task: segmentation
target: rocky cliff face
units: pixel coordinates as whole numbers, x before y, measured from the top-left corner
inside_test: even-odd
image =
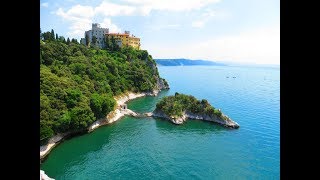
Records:
[[[170,89],[169,85],[165,79],[159,77],[158,79],[157,77],[157,89],[161,90],[166,89]]]
[[[157,117],[164,118],[170,120],[172,123],[177,124],[181,124],[187,120],[188,119],[196,119],[200,120],[211,121],[230,128],[234,128],[236,129],[240,127],[239,124],[232,120],[227,116],[223,114],[220,117],[216,115],[212,116],[213,117],[203,114],[196,114],[189,112],[185,112],[179,117],[170,117],[160,110],[157,110],[156,108],[156,110],[152,112],[152,116]]]
[[[155,96],[157,96],[160,91],[166,89],[170,89],[169,85],[166,80],[158,76],[156,78],[157,82],[155,87],[152,92],[149,92],[148,95]]]
[[[220,124],[226,127],[235,128],[237,128],[236,129],[240,127],[239,124],[232,120],[227,116],[223,114],[222,113],[221,117],[220,117],[216,115],[211,116],[213,117],[206,115],[198,114],[194,114],[190,112],[187,112],[186,115],[187,118],[194,119],[198,119],[202,120],[215,122]]]
[[[156,96],[158,93],[158,92],[164,89],[169,89],[169,85],[166,80],[160,77],[157,66],[156,62],[151,58],[151,60],[148,62],[147,60],[149,59],[147,58],[144,60],[147,61],[148,63],[148,66],[152,69],[154,77],[155,77],[156,81],[156,85],[154,90],[153,92]]]

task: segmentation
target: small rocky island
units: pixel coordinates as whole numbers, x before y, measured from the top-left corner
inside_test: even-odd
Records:
[[[201,101],[196,99],[195,97],[190,95],[180,94],[176,92],[174,96],[170,96],[164,97],[161,101],[157,103],[156,108],[152,113],[147,113],[148,116],[160,117],[163,118],[168,119],[175,124],[181,124],[188,119],[196,119],[215,122],[226,127],[238,129],[239,125],[238,124],[222,113],[220,109],[215,109],[207,100],[203,99]]]

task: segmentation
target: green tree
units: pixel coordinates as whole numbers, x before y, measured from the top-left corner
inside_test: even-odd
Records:
[[[68,108],[72,108],[75,107],[80,100],[82,95],[81,91],[78,89],[69,89],[65,92],[67,93],[65,100],[66,104]]]
[[[68,36],[66,43],[67,44],[69,45],[70,44],[70,40]]]
[[[40,29],[40,38],[42,41],[43,38],[41,28]]]
[[[116,103],[112,96],[104,94],[102,95],[97,94],[99,93],[93,93],[90,100],[90,106],[96,118],[101,118],[105,117],[108,113],[112,111]]]
[[[104,40],[105,45],[105,49],[108,50],[110,49],[110,41],[108,37],[105,37]]]
[[[77,39],[72,38],[71,42],[77,44],[78,44],[78,43]]]
[[[56,32],[56,40],[59,40],[58,35]]]
[[[39,141],[43,142],[57,133],[64,132],[84,130],[95,120],[106,116],[109,112],[113,110],[116,103],[112,95],[117,95],[127,91],[132,91],[136,92],[143,91],[149,91],[156,86],[157,81],[160,78],[157,69],[150,65],[151,59],[147,58],[147,60],[143,59],[146,53],[129,47],[118,50],[120,51],[103,50],[96,48],[89,48],[81,44],[75,43],[66,44],[66,40],[63,36],[59,36],[59,40],[55,41],[50,40],[51,36],[51,32],[42,33],[46,39],[44,43],[40,43],[40,116],[41,123],[40,130],[41,137]],[[175,105],[176,112],[179,112],[179,105]],[[173,108],[169,105],[167,109]]]
[[[72,122],[71,115],[70,111],[65,111],[58,120],[57,126],[58,124],[58,130],[56,131],[61,132],[68,132],[66,131],[70,130],[71,126],[71,120]]]
[[[90,41],[89,38],[88,34],[85,34],[86,46],[89,46]]]
[[[63,36],[59,36],[58,40],[61,42],[65,42],[65,38]]]
[[[51,36],[50,40],[55,40],[55,34],[53,28],[51,31]]]
[[[115,36],[111,36],[111,48],[109,48],[113,51],[117,50],[116,49],[116,46],[118,46],[114,37]]]
[[[43,39],[45,41],[51,40],[51,33],[49,32],[44,32],[46,33],[42,33]]]
[[[82,107],[78,107],[72,108],[70,114],[71,118],[70,127],[72,129],[83,129],[87,127],[94,122],[95,118],[94,119],[94,115],[91,110],[88,106],[84,106]]]
[[[176,91],[175,95],[171,96],[164,97],[158,104],[157,102],[156,108],[157,110],[161,110],[166,114],[172,116],[181,116],[183,111],[186,111],[191,112],[197,114],[205,114],[211,116],[217,115],[217,116],[221,117],[222,113],[221,111],[216,109],[212,106],[211,106],[207,100],[203,99],[201,101],[197,100],[194,96],[190,96],[183,94],[177,93]]]
[[[54,133],[50,126],[44,121],[40,121],[40,140],[41,144],[45,143],[50,138],[54,135]]]
[[[96,45],[97,41],[97,39],[94,35],[92,38],[92,44],[95,45]]]
[[[219,117],[221,117],[222,113],[219,109],[214,109],[214,114],[218,116]]]

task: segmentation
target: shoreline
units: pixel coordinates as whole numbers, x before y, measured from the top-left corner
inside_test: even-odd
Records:
[[[131,100],[141,97],[147,96],[157,96],[157,95],[159,91],[155,91],[151,93],[142,92],[142,93],[127,92],[120,95],[113,97],[116,101],[116,109],[110,112],[105,118],[97,120],[94,122],[87,128],[86,133],[89,133],[100,127],[104,125],[110,124],[121,119],[124,116],[128,114],[128,112],[126,111],[121,111],[120,106]],[[52,149],[69,136],[73,134],[72,132],[68,132],[64,133],[58,134],[49,139],[48,143],[45,145],[40,146],[40,162],[45,159]]]
[[[196,114],[194,114],[190,112],[184,112],[182,116],[183,117],[176,118],[170,117],[161,111],[155,111],[157,112],[153,112],[145,113],[147,116],[163,118],[168,120],[175,124],[179,125],[184,123],[187,119],[193,119],[197,120],[208,121],[213,122],[228,128],[237,129],[240,127],[238,123],[230,119],[229,117],[222,113],[222,115],[225,119],[226,120],[222,120],[221,117],[216,117],[218,116],[212,117],[210,117],[206,115]]]

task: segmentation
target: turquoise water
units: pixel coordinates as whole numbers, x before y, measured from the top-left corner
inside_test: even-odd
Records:
[[[169,91],[162,92],[159,97],[146,97],[134,100],[129,103],[128,107],[138,112],[147,112],[153,110],[157,101],[164,96],[173,94],[177,91],[182,93],[191,94],[200,99],[205,98],[214,106],[220,109],[231,118],[240,124],[240,128],[236,130],[226,129],[210,122],[204,122],[196,120],[190,120],[179,126],[160,119],[126,117],[110,125],[102,127],[91,133],[67,140],[53,150],[41,167],[49,176],[58,179],[204,179],[280,179],[280,68],[205,66],[184,66],[182,67],[158,67],[161,76],[168,80],[171,87]]]

